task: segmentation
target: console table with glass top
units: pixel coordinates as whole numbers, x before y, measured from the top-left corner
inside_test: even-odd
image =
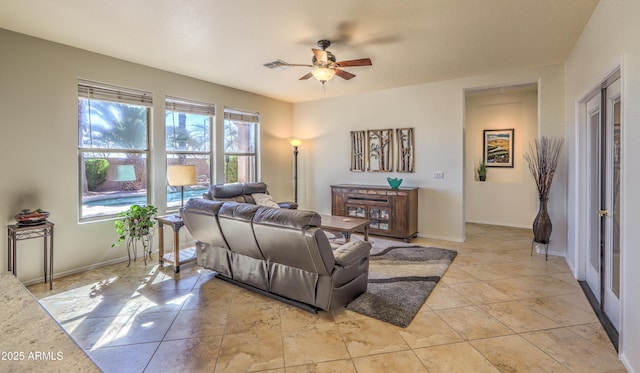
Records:
[[[38,238],[43,238],[44,244],[44,282],[47,283],[47,268],[49,272],[49,278],[50,290],[52,290],[53,278],[53,263],[54,241],[54,223],[45,220],[44,222],[36,225],[24,225],[16,224],[8,225],[8,270],[17,276],[17,241]],[[49,251],[49,258],[47,258],[47,251]]]

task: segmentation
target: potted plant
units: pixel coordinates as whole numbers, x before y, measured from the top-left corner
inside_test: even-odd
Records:
[[[129,267],[131,260],[131,250],[133,250],[134,256],[134,262],[137,258],[137,250],[138,244],[142,244],[145,264],[147,254],[151,259],[151,244],[155,228],[156,221],[154,219],[157,214],[157,208],[151,205],[145,206],[135,205],[134,203],[129,209],[118,214],[119,219],[115,221],[116,232],[119,236],[117,242],[111,245],[114,247],[119,246],[126,242],[129,259]]]
[[[476,170],[480,181],[485,181],[486,179],[486,171],[487,173],[486,163],[483,161],[485,160],[481,160]]]

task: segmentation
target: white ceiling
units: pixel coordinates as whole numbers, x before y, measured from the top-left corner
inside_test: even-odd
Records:
[[[6,29],[200,79],[292,102],[306,101],[388,88],[411,85],[522,67],[563,63],[599,0],[218,0],[55,0],[1,0],[0,5],[0,28]],[[324,86],[313,79],[298,81],[310,68],[294,67],[279,71],[266,68],[262,64],[279,59],[292,63],[309,63],[317,40],[325,38],[335,42],[329,49],[341,60],[370,57],[374,66],[344,68],[358,76],[348,82],[337,77]]]

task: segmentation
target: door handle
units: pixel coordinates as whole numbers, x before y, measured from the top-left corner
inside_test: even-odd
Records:
[[[600,217],[604,217],[609,215],[608,209],[602,209],[604,210],[600,210],[599,209],[598,214]]]

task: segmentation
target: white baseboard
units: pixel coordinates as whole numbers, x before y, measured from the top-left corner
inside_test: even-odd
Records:
[[[55,284],[55,279],[58,278],[68,276],[74,274],[91,270],[101,267],[118,263],[128,261],[128,257],[122,257],[120,258],[113,259],[106,261],[97,263],[86,266],[76,268],[62,272],[54,273],[53,277]],[[26,286],[44,282],[44,276],[29,280],[22,282]]]
[[[128,256],[124,256],[122,257],[113,259],[102,262],[96,263],[86,266],[76,268],[58,273],[54,272],[54,283],[56,278],[64,277],[78,273],[87,271],[102,267],[127,261],[129,260]],[[42,276],[37,278],[28,280],[23,282],[24,286],[29,286],[35,284],[44,282],[44,276]],[[190,247],[195,246],[195,241],[191,240],[180,244],[182,249]],[[157,247],[152,253],[153,254],[158,255]]]
[[[464,237],[462,238],[454,237],[442,236],[432,235],[428,235],[418,234],[418,237],[423,238],[435,239],[440,240],[456,242],[465,242],[466,239]]]

